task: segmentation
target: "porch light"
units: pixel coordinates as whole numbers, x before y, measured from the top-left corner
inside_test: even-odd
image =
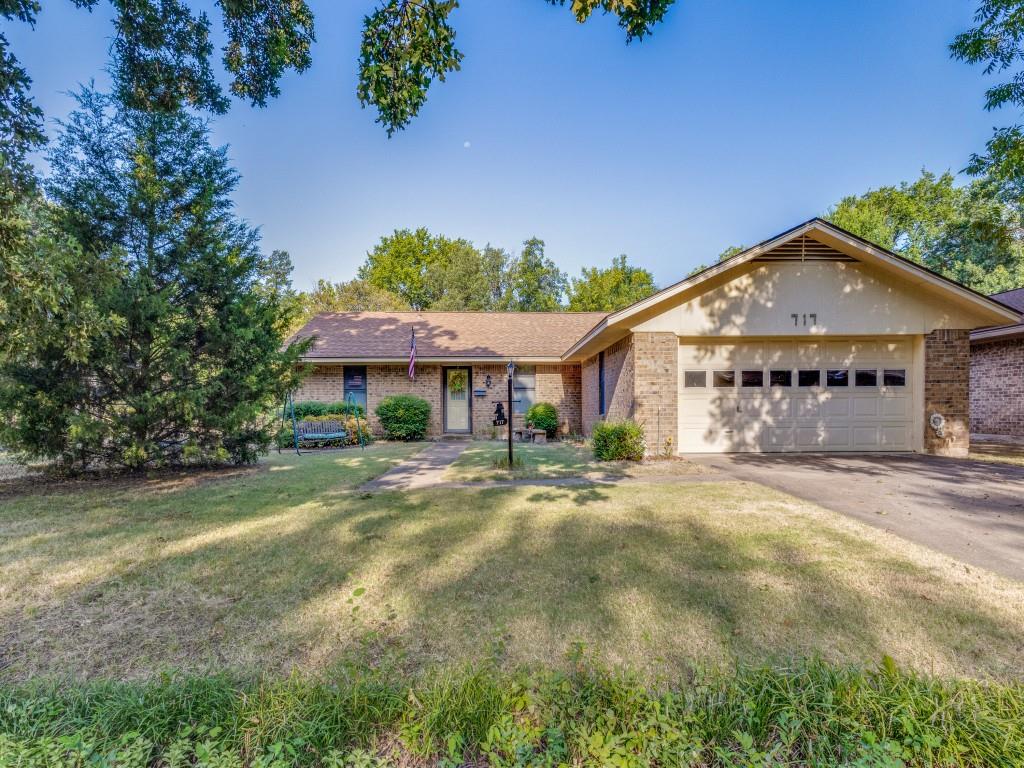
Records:
[[[513,378],[516,366],[515,366],[514,362],[510,360],[507,365],[507,370],[509,379]]]
[[[488,389],[492,387],[492,378],[490,374],[487,374],[485,380],[485,384]]]

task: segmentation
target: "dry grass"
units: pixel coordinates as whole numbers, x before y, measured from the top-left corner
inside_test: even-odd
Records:
[[[1019,466],[1024,466],[1024,444],[1018,443],[972,440],[970,448],[970,458],[974,460],[1008,464]]]
[[[908,667],[944,674],[1014,677],[1024,666],[1024,588],[763,487],[735,482],[609,484],[570,488],[443,489],[369,495],[352,489],[414,448],[378,445],[371,449],[305,457],[273,456],[264,471],[177,489],[139,485],[7,498],[0,509],[0,677],[19,679],[34,675],[141,677],[172,667],[201,672],[224,668],[246,672],[326,671],[346,662],[395,664],[414,671],[442,664],[491,659],[506,667],[539,662],[558,664],[577,642],[611,663],[675,675],[694,663],[762,662],[816,653],[835,661],[875,662],[887,653]]]
[[[708,470],[684,459],[654,460],[639,462],[620,461],[602,462],[595,459],[589,445],[569,442],[557,442],[542,444],[514,443],[514,455],[518,463],[510,472],[507,466],[507,443],[499,441],[480,441],[467,448],[445,473],[444,480],[456,482],[479,482],[512,479],[546,479],[583,476],[596,480],[612,480],[623,477],[676,476],[699,474]]]

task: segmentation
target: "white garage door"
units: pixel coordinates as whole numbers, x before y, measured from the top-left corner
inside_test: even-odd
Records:
[[[890,341],[774,341],[766,342],[681,344],[679,359],[679,450],[685,452],[778,451],[905,451],[913,449],[912,339],[899,339]]]

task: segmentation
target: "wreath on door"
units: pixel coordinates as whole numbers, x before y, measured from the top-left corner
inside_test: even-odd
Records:
[[[448,380],[448,388],[450,393],[454,395],[461,395],[466,391],[468,374],[464,371],[458,370],[450,372]]]

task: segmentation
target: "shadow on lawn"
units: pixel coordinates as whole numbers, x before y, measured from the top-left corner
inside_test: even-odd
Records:
[[[327,669],[342,663],[396,665],[416,672],[437,665],[491,657],[504,664],[557,663],[580,641],[610,662],[678,674],[694,663],[762,662],[815,653],[837,660],[874,662],[888,652],[904,663],[966,674],[1002,674],[1021,665],[1020,625],[982,604],[970,604],[923,568],[841,530],[810,526],[799,515],[770,526],[743,512],[674,515],[680,504],[729,505],[746,492],[740,485],[639,488],[635,486],[365,494],[329,489],[292,499],[293,488],[257,483],[203,514],[157,518],[132,509],[144,522],[134,534],[51,528],[48,555],[33,554],[31,535],[0,540],[0,567],[31,557],[31,572],[56,575],[52,599],[40,595],[0,614],[8,633],[0,639],[0,664],[16,677],[42,673],[121,677],[146,676],[168,666],[197,671],[228,667],[247,672]],[[872,595],[855,571],[836,566],[851,557],[885,582]],[[765,502],[765,515],[782,502],[776,497]],[[903,634],[921,639],[902,645]]]

